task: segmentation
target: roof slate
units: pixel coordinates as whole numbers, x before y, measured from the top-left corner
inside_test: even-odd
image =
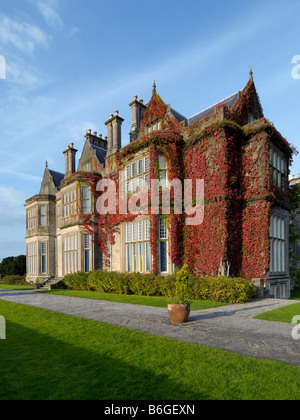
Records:
[[[91,144],[91,147],[96,151],[96,155],[99,161],[99,163],[104,164],[105,164],[105,159],[107,152],[108,151],[98,146]]]
[[[54,171],[49,169],[50,175],[52,176],[54,184],[56,188],[59,188],[60,186],[61,181],[64,179],[64,174]]]
[[[205,117],[214,113],[214,110],[216,106],[222,104],[230,106],[234,106],[239,96],[239,92],[237,92],[227,98],[224,99],[204,110],[189,118],[188,119],[188,125],[190,125],[196,121],[197,121]]]

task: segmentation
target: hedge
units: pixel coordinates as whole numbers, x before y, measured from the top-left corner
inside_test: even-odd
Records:
[[[132,294],[144,296],[175,296],[178,288],[178,282],[184,278],[184,298],[187,300],[208,300],[229,303],[236,303],[247,302],[256,296],[256,288],[252,285],[250,281],[240,278],[218,277],[199,277],[189,274],[183,273],[184,268],[172,275],[164,276],[150,274],[111,272],[99,270],[88,273],[78,273],[67,275],[64,280],[65,285],[70,289],[75,290],[80,290],[95,291],[103,293],[127,294]]]
[[[28,284],[25,279],[24,276],[18,275],[7,275],[2,277],[1,282],[5,283],[3,284],[14,285],[26,285]]]

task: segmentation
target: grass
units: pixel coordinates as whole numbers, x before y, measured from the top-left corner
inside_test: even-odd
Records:
[[[32,307],[0,300],[0,314],[7,319],[7,339],[0,341],[0,375],[1,379],[0,400],[194,400],[218,400],[299,399],[300,383],[300,372],[299,368],[272,361],[257,359],[212,348],[152,335],[146,333]]]
[[[35,287],[24,285],[10,285],[0,282],[0,290],[2,287],[2,289],[19,290],[33,290],[34,288]]]
[[[300,303],[296,303],[292,305],[287,305],[287,306],[270,311],[266,312],[255,317],[257,319],[279,322],[292,323],[292,320],[294,316],[300,315]],[[291,299],[294,300],[300,300],[300,290],[295,290],[291,292]]]
[[[142,305],[166,308],[168,304],[169,299],[166,297],[161,297],[128,295],[114,294],[102,293],[91,291],[85,291],[63,290],[53,290],[45,292],[46,293],[55,294],[74,297],[117,302],[132,304]],[[196,301],[191,301],[191,310],[200,310],[212,308],[226,305],[226,303],[209,301],[207,300],[200,300]]]

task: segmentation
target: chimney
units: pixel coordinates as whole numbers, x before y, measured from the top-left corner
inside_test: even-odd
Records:
[[[110,113],[110,118],[105,124],[107,127],[108,136],[107,156],[108,156],[115,153],[120,150],[121,146],[121,126],[124,120],[120,117],[119,116],[119,111],[115,110],[115,115],[111,114]]]
[[[110,113],[109,120],[105,122],[105,124],[107,127],[107,155],[108,155],[112,154],[113,144],[113,132],[112,121],[113,115],[111,114]]]
[[[97,135],[97,131],[94,131],[92,135],[91,129],[89,129],[85,135],[86,140],[92,145],[94,145],[102,148],[106,150],[107,150],[107,141],[106,137],[105,139],[102,138],[102,134]]]
[[[115,110],[115,115],[112,120],[113,132],[113,151],[111,152],[115,153],[118,152],[121,148],[121,127],[124,120],[120,117],[119,116],[119,111],[117,110]]]
[[[76,154],[77,150],[74,148],[74,144],[72,143],[69,144],[71,145],[68,145],[66,150],[62,153],[65,155],[65,178],[67,178],[73,174],[76,170]]]
[[[131,107],[132,111],[132,125],[130,134],[130,142],[131,142],[137,139],[140,129],[140,124],[144,116],[145,108],[146,110],[146,105],[143,104],[143,100],[138,101],[138,96],[134,94],[134,100],[128,105]]]

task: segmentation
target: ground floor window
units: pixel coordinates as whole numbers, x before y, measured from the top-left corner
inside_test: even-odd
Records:
[[[47,245],[46,243],[42,243],[41,246],[41,260],[42,274],[46,274],[47,270]]]
[[[71,235],[64,238],[64,268],[65,274],[67,274],[74,273],[78,271],[78,239],[77,234],[75,235]]]
[[[150,222],[147,218],[146,220],[132,222],[125,225],[125,251],[126,271],[131,272],[150,272],[151,270],[150,232]],[[159,267],[161,272],[168,272],[168,252],[167,231],[167,227],[163,220],[160,220],[158,226],[158,233],[159,245],[158,249],[159,257]]]
[[[167,258],[167,228],[165,220],[161,219],[159,219],[159,227],[158,225],[159,233],[159,241],[160,239],[159,246],[159,254],[160,268],[160,272],[166,272],[168,271]]]
[[[37,245],[36,243],[34,244],[29,244],[27,247],[27,274],[32,275],[37,275]]]
[[[285,266],[286,258],[285,254],[286,244],[285,221],[285,218],[275,215],[271,215],[270,241],[270,272],[285,272]]]
[[[90,270],[90,237],[87,233],[87,235],[84,235],[84,266],[85,272],[89,272]]]

